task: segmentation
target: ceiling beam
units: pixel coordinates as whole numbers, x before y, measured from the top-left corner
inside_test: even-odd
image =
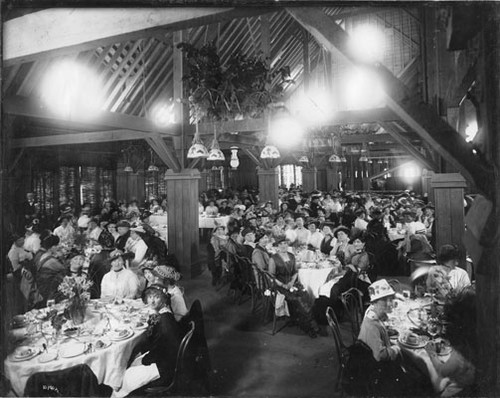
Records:
[[[45,147],[50,146],[84,144],[134,140],[142,139],[150,136],[150,134],[141,132],[121,129],[112,130],[89,132],[65,134],[50,135],[13,139],[12,146],[16,148]]]
[[[433,171],[437,171],[438,167],[433,160],[428,158],[423,154],[405,137],[401,135],[398,127],[391,123],[379,123],[390,136],[404,148],[410,154],[420,162],[427,168]]]
[[[161,31],[170,30],[180,30],[190,27],[219,22],[224,20],[250,16],[273,12],[274,8],[219,8],[205,7],[201,8],[187,7],[170,7],[166,8],[51,8],[29,14],[7,21],[3,25],[3,55],[4,67],[18,63],[22,63],[45,57],[81,52],[101,46],[155,36]]]
[[[387,106],[393,111],[414,131],[424,140],[428,142],[443,158],[459,171],[464,177],[486,193],[491,195],[494,185],[495,178],[493,168],[483,160],[473,154],[472,149],[458,133],[450,126],[427,104],[408,101],[409,95],[404,84],[393,75],[387,68],[380,64],[372,65],[363,64],[355,55],[350,47],[347,33],[319,8],[305,7],[287,8],[288,12],[324,46],[336,55],[354,64],[369,67],[378,74],[385,89]]]
[[[13,96],[5,99],[3,103],[3,110],[6,114],[52,120],[65,123],[68,127],[76,123],[77,124],[85,126],[90,130],[95,130],[96,126],[102,129],[110,128],[131,130],[154,133],[169,136],[173,136],[180,135],[181,129],[179,124],[171,125],[160,130],[151,120],[144,118],[118,113],[103,111],[97,113],[93,119],[76,114],[72,115],[70,119],[64,119],[51,113],[45,106],[32,100],[17,96]]]
[[[401,120],[393,111],[388,108],[375,108],[366,110],[344,111],[336,112],[330,121],[325,122],[323,127],[350,124],[385,122]],[[258,119],[231,120],[223,122],[205,122],[199,124],[199,129],[200,135],[213,135],[214,127],[217,132],[223,133],[230,132],[261,131],[268,130],[268,120],[264,118]],[[194,135],[195,129],[194,125],[186,126],[186,131],[188,135]]]
[[[180,171],[181,167],[179,161],[170,147],[166,145],[166,144],[162,137],[158,135],[154,135],[145,139],[151,147],[165,164],[170,168],[174,170],[176,173]]]

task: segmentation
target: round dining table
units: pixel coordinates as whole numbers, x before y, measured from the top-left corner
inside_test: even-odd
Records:
[[[311,297],[315,298],[319,298],[319,291],[321,287],[325,283],[328,276],[333,269],[333,266],[325,267],[317,267],[317,264],[310,267],[306,266],[302,266],[298,271],[298,279],[301,284]]]
[[[10,337],[17,342],[17,348],[4,360],[4,368],[6,376],[10,381],[13,390],[19,396],[23,396],[27,381],[34,373],[62,370],[80,364],[87,364],[95,375],[99,384],[104,384],[116,389],[121,387],[123,376],[133,349],[138,342],[145,337],[145,332],[147,325],[147,309],[141,300],[125,300],[121,305],[98,300],[92,300],[87,308],[85,322],[77,326],[68,321],[62,328],[60,335],[56,336],[49,321],[42,322],[44,313],[48,309],[36,310],[25,315],[28,325],[10,331]],[[26,347],[35,352],[24,359],[16,356],[16,352]],[[35,330],[33,330],[33,322],[38,322]]]

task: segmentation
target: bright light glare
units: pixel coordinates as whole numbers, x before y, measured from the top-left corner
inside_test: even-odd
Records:
[[[97,76],[89,69],[72,61],[63,61],[52,66],[43,79],[41,87],[41,96],[43,100],[53,112],[65,118],[70,118],[74,116],[93,118],[102,109],[104,101],[103,87]]]
[[[350,34],[349,45],[353,54],[361,61],[368,62],[382,61],[384,55],[385,45],[385,35],[376,27],[369,25],[363,25],[356,28]]]
[[[478,126],[477,121],[473,120],[474,121],[469,121],[465,129],[465,131],[466,139],[465,137],[466,142],[472,142],[475,137],[478,131]]]
[[[402,178],[407,182],[411,182],[421,175],[421,171],[420,171],[419,167],[412,163],[410,163],[403,166],[401,172]]]
[[[159,126],[164,127],[170,124],[175,123],[174,102],[166,103],[168,102],[160,102],[155,105],[152,109],[151,114],[153,121]]]
[[[317,90],[312,90],[307,93],[303,93],[297,100],[296,105],[296,113],[303,122],[308,125],[314,125],[323,123],[332,118],[334,111],[334,102],[331,94],[324,90],[316,89]]]
[[[281,147],[289,147],[298,144],[304,134],[304,130],[302,126],[294,119],[288,116],[284,117],[279,117],[275,119],[271,122],[270,131],[269,137],[271,141]]]
[[[349,73],[343,81],[343,85],[342,89],[345,106],[349,109],[365,109],[377,107],[383,105],[384,94],[382,85],[379,78],[375,73],[365,69],[355,68]]]

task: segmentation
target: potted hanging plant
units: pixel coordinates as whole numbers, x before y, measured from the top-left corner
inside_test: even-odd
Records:
[[[214,40],[199,48],[187,43],[181,43],[177,46],[185,53],[188,71],[183,77],[187,92],[190,112],[197,122],[204,120],[236,120],[244,118],[257,118],[262,116],[270,103],[277,102],[281,97],[286,83],[294,82],[290,79],[290,71],[288,67],[273,70],[268,66],[268,62],[261,56],[248,56],[239,52],[233,53],[224,65],[222,64]]]

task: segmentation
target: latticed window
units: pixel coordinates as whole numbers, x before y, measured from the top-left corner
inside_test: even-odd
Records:
[[[54,202],[55,198],[54,195],[56,188],[56,182],[55,173],[48,171],[35,171],[33,175],[32,186],[33,186],[33,190],[40,205],[40,211],[43,215],[52,214],[54,209]]]
[[[166,181],[164,177],[167,170],[167,166],[160,166],[158,171],[145,171],[145,197],[148,201],[154,198],[158,199],[167,195],[167,186]]]
[[[288,189],[292,183],[296,185],[294,186],[302,185],[302,166],[292,165],[292,164],[284,165],[278,166],[279,176],[279,186],[285,185]]]

